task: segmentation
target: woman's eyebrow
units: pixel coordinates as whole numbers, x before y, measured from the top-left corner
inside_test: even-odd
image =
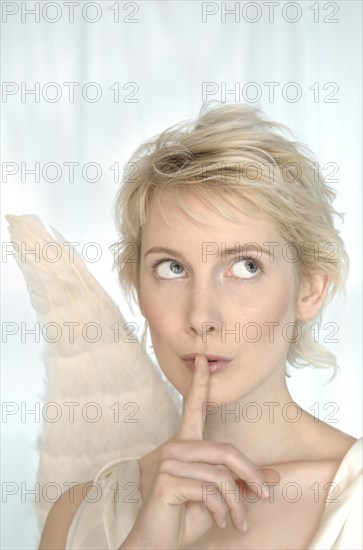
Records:
[[[229,255],[242,254],[242,253],[247,255],[250,251],[255,251],[261,253],[267,254],[268,256],[273,257],[273,252],[266,248],[262,247],[257,243],[251,243],[246,243],[245,244],[235,243],[240,245],[239,246],[231,247],[226,248],[222,250],[222,255]]]
[[[240,245],[226,248],[222,248],[221,253],[225,256],[234,255],[242,253],[248,254],[248,252],[253,251],[264,253],[273,258],[273,253],[269,250],[260,246],[256,243],[246,243],[242,245],[239,243],[235,243]],[[173,249],[166,247],[156,246],[151,248],[144,254],[144,258],[148,255],[154,253],[165,253],[173,256],[177,256],[184,260],[186,260],[183,254]],[[210,253],[207,255],[215,255]]]
[[[144,258],[148,255],[152,253],[166,253],[170,255],[176,255],[184,259],[183,255],[177,251],[170,248],[164,247],[156,246],[151,248],[144,254]]]

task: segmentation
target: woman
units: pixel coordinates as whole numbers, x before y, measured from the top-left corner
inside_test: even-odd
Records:
[[[314,340],[310,328],[338,289],[343,288],[349,264],[342,240],[334,227],[333,192],[323,181],[320,173],[312,172],[313,161],[308,149],[282,135],[285,127],[265,119],[259,109],[235,105],[204,104],[196,122],[173,127],[137,148],[131,159],[132,173],[125,181],[115,202],[115,216],[121,238],[116,264],[121,284],[137,301],[150,330],[154,350],[163,373],[183,397],[183,415],[179,431],[159,447],[140,459],[105,466],[94,481],[101,484],[104,498],[95,505],[88,502],[84,492],[91,482],[81,486],[71,495],[65,492],[49,513],[39,548],[189,549],[194,548],[361,548],[359,533],[361,463],[360,441],[311,416],[293,401],[286,384],[286,365],[337,368],[334,356]],[[126,482],[137,484],[137,497],[133,504],[115,497],[115,481],[122,488]]]

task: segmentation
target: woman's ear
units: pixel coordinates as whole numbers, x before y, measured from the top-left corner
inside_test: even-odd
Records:
[[[328,275],[321,272],[317,272],[304,277],[301,283],[300,288],[298,293],[296,310],[297,319],[302,321],[314,318],[319,312],[323,304],[329,285],[330,280]]]

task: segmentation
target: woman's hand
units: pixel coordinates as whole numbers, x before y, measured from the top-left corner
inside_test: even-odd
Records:
[[[203,439],[203,403],[208,403],[210,380],[210,373],[207,359],[201,355],[197,355],[190,392],[184,407],[181,426],[176,440],[166,444],[161,450],[158,472],[143,502],[133,527],[120,549],[182,549],[193,543],[212,527],[213,520],[218,527],[222,527],[227,514],[230,514],[232,522],[236,530],[243,532],[246,515],[246,511],[239,485],[242,479],[245,484],[253,483],[249,488],[262,498],[268,498],[268,492],[264,495],[262,491],[268,489],[263,484],[265,480],[262,471],[235,447],[226,443],[207,441]]]

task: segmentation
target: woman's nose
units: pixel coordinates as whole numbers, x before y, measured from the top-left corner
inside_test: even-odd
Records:
[[[221,308],[221,301],[215,289],[211,283],[203,283],[205,284],[194,285],[187,300],[186,315],[186,326],[188,331],[202,337],[212,332],[219,332],[219,328],[223,320]]]

